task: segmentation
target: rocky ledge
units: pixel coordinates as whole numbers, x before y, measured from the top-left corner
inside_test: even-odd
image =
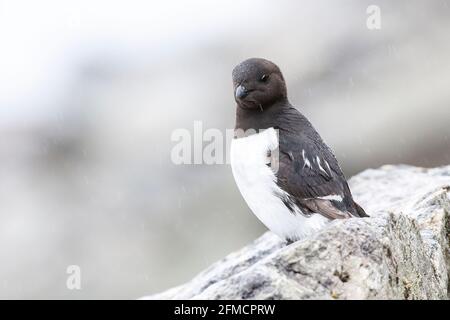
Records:
[[[448,299],[449,253],[450,166],[431,169],[403,166],[384,166],[379,169],[363,171],[349,181],[355,198],[366,210],[370,218],[335,221],[314,236],[292,244],[288,246],[274,234],[267,232],[251,244],[217,262],[187,283],[144,299]]]

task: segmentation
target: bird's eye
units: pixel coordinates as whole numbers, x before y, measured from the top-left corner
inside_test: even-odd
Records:
[[[266,74],[265,74],[261,76],[260,81],[262,82],[266,82],[268,80],[269,76]]]

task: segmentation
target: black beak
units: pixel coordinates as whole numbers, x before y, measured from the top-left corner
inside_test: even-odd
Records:
[[[235,97],[238,99],[242,99],[246,97],[249,91],[242,85],[240,85],[236,88],[235,93]]]

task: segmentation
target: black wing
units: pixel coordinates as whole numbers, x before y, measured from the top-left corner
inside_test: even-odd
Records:
[[[281,196],[284,203],[294,213],[294,203],[305,214],[319,213],[330,219],[345,218],[353,216],[366,216],[363,210],[354,202],[346,180],[332,151],[322,141],[318,135],[311,137],[304,134],[279,131],[279,165],[277,174],[277,183],[281,189],[287,192],[290,196]]]

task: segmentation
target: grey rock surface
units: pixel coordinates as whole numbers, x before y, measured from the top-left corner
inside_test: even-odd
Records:
[[[155,295],[144,297],[144,299],[448,299],[449,244],[449,228],[448,217],[450,210],[450,166],[431,169],[403,166],[384,166],[379,169],[365,171],[349,180],[356,200],[366,209],[371,218],[332,221],[325,229],[313,236],[289,245],[270,232],[266,233],[249,245],[217,262],[187,283]]]

